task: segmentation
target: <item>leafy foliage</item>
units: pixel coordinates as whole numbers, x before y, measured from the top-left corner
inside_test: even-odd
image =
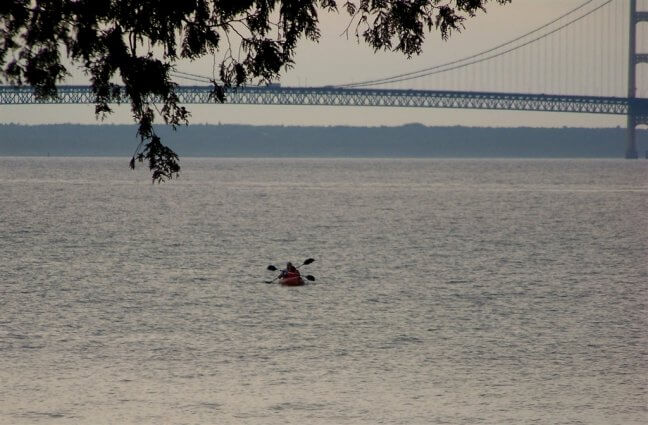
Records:
[[[175,63],[183,59],[193,60],[211,54],[219,65],[214,71],[212,96],[216,102],[225,102],[227,90],[249,83],[272,82],[282,70],[291,67],[298,41],[303,38],[316,41],[320,36],[318,13],[339,11],[336,0],[191,0],[176,2],[159,0],[1,0],[0,5],[0,79],[13,84],[30,84],[38,97],[57,97],[56,84],[62,82],[69,74],[63,63],[63,53],[68,62],[82,67],[89,76],[95,99],[97,117],[103,118],[112,111],[110,105],[128,99],[134,119],[138,122],[140,142],[130,162],[131,168],[147,159],[153,180],[159,182],[179,174],[178,156],[161,142],[152,127],[156,116],[174,127],[188,125],[190,114],[178,101],[172,76]],[[437,29],[444,39],[463,28],[465,20],[484,8],[489,0],[358,0],[344,2],[340,8],[350,16],[347,32],[354,28],[357,39],[365,41],[376,50],[395,50],[410,56],[421,52],[426,33]],[[502,4],[512,0],[490,0]]]

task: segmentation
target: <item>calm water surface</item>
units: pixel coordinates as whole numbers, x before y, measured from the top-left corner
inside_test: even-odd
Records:
[[[648,424],[648,161],[548,160],[185,159],[180,180],[151,186],[145,170],[130,172],[124,159],[72,158],[0,158],[0,424]],[[318,280],[301,288],[287,288],[263,283],[274,276],[265,266],[309,257],[318,261],[304,269]]]

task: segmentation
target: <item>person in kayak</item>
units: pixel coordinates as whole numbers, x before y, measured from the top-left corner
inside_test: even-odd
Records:
[[[300,276],[299,270],[290,262],[288,262],[286,266],[286,269],[282,270],[280,277],[281,278],[289,277]]]

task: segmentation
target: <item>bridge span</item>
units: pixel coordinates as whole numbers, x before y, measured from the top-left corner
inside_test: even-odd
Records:
[[[630,110],[648,116],[648,99],[637,98],[564,95],[458,91],[391,89],[322,87],[285,87],[271,85],[259,87],[242,87],[228,92],[225,104],[248,105],[291,105],[314,106],[446,108],[521,111],[586,113],[595,114],[628,115]],[[0,86],[0,105],[55,104],[95,104],[95,96],[89,86],[59,86],[57,98],[37,98],[31,87]],[[180,102],[184,104],[220,104],[212,95],[211,86],[178,86],[177,91]],[[128,103],[128,97],[122,96],[116,103]]]

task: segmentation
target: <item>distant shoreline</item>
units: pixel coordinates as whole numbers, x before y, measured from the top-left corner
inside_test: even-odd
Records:
[[[624,158],[626,135],[624,128],[595,128],[465,127],[461,126],[443,127],[429,127],[418,124],[389,127],[316,126],[310,127],[285,126],[219,125],[192,124],[174,131],[165,125],[156,127],[159,134],[181,157],[250,158],[327,158],[511,158]],[[130,157],[137,143],[135,125],[112,125],[50,124],[36,125],[0,124],[0,156],[9,156],[116,157]],[[641,158],[648,149],[648,130],[638,130],[638,150]]]

